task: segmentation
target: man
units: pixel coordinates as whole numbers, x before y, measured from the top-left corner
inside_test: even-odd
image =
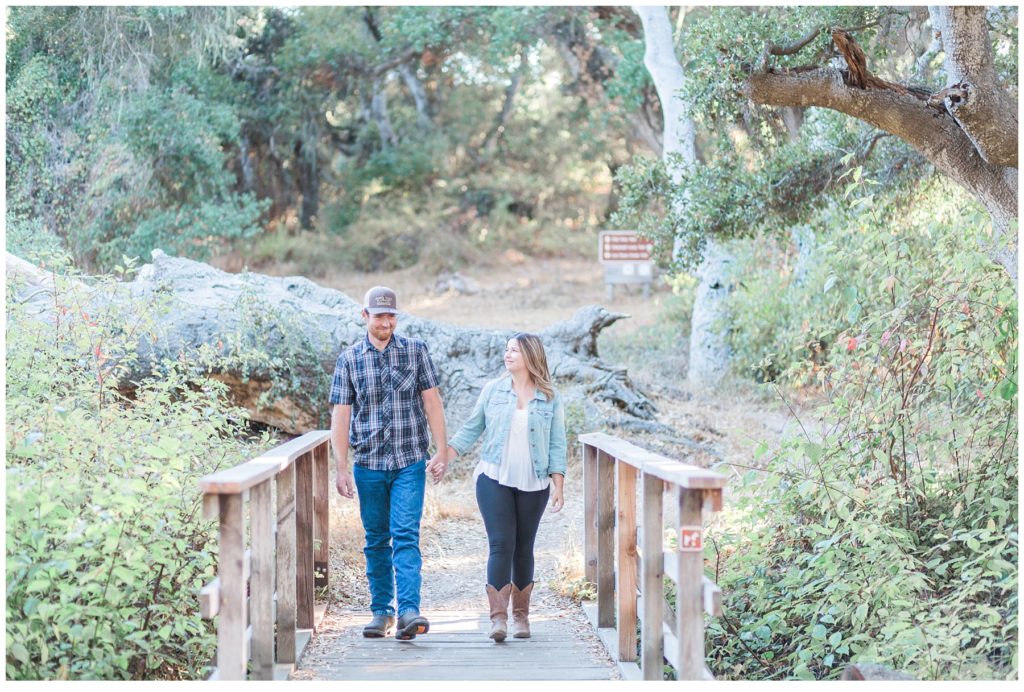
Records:
[[[429,621],[419,613],[422,558],[418,544],[426,475],[428,470],[436,484],[444,477],[448,463],[444,411],[438,388],[436,370],[423,341],[394,334],[397,321],[397,301],[395,291],[378,285],[366,293],[361,314],[367,326],[367,336],[351,346],[337,358],[330,396],[332,408],[331,442],[336,456],[338,492],[348,499],[358,492],[361,518],[365,534],[366,570],[370,588],[372,620],[363,630],[364,637],[385,637],[394,629],[396,638],[404,641],[429,631]],[[428,464],[428,429],[439,449],[444,450]],[[350,444],[354,452],[354,468],[349,468],[348,453]],[[393,605],[397,593],[397,628]]]

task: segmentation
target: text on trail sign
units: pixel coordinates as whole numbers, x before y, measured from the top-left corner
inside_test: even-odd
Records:
[[[637,233],[633,231],[602,231],[599,235],[599,261],[603,263],[624,262],[651,262],[653,245],[652,241],[643,238]]]
[[[681,526],[679,529],[680,534],[678,544],[678,550],[687,552],[692,551],[702,551],[702,526]]]

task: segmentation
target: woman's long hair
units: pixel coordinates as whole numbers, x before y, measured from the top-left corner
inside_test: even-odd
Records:
[[[512,337],[517,343],[523,356],[527,370],[536,387],[546,396],[549,401],[554,398],[554,391],[543,345],[539,336],[530,333],[520,332]]]

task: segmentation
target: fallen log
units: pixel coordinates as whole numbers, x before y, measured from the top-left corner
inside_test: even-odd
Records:
[[[334,364],[340,351],[365,336],[360,304],[338,291],[317,285],[304,277],[275,277],[251,273],[229,274],[201,262],[170,256],[156,249],[152,263],[142,266],[133,280],[115,284],[116,290],[104,290],[105,284],[90,285],[87,278],[73,280],[83,305],[111,307],[112,302],[131,310],[131,301],[160,298],[168,304],[155,338],[140,339],[130,373],[122,379],[122,387],[130,390],[132,381],[147,376],[163,359],[194,355],[204,348],[218,354],[211,369],[203,373],[228,385],[233,402],[250,410],[251,418],[294,435],[329,425],[328,395]],[[629,315],[612,313],[597,305],[580,308],[570,320],[556,323],[541,332],[553,376],[569,408],[587,426],[600,425],[609,413],[649,420],[654,418],[655,405],[631,382],[625,369],[604,363],[598,355],[597,340],[602,330]],[[429,347],[440,376],[449,429],[453,431],[467,418],[484,382],[503,373],[502,352],[515,330],[495,330],[461,327],[401,313],[396,333],[423,339]],[[7,253],[8,291],[15,280],[13,299],[27,304],[37,319],[55,319],[54,276]]]

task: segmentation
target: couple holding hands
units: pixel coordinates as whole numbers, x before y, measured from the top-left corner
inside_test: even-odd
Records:
[[[476,496],[490,545],[485,586],[491,620],[490,638],[500,643],[508,636],[508,609],[511,601],[514,638],[530,637],[528,617],[534,574],[534,542],[542,514],[549,501],[552,513],[562,509],[567,447],[563,404],[552,384],[543,345],[536,335],[519,332],[508,341],[504,354],[505,374],[485,384],[468,420],[448,441],[437,373],[424,341],[397,335],[397,299],[393,290],[377,286],[366,293],[361,314],[367,326],[367,336],[346,349],[337,359],[330,395],[332,407],[331,439],[337,465],[337,489],[344,498],[358,497],[365,536],[366,570],[370,588],[372,619],[362,632],[367,637],[385,637],[393,630],[397,639],[407,640],[429,631],[429,620],[420,614],[421,559],[419,533],[427,471],[436,484],[445,476],[449,460],[467,452],[482,435],[482,449],[474,473]],[[428,461],[429,432],[439,449]],[[348,448],[354,451],[354,464],[349,468]]]

